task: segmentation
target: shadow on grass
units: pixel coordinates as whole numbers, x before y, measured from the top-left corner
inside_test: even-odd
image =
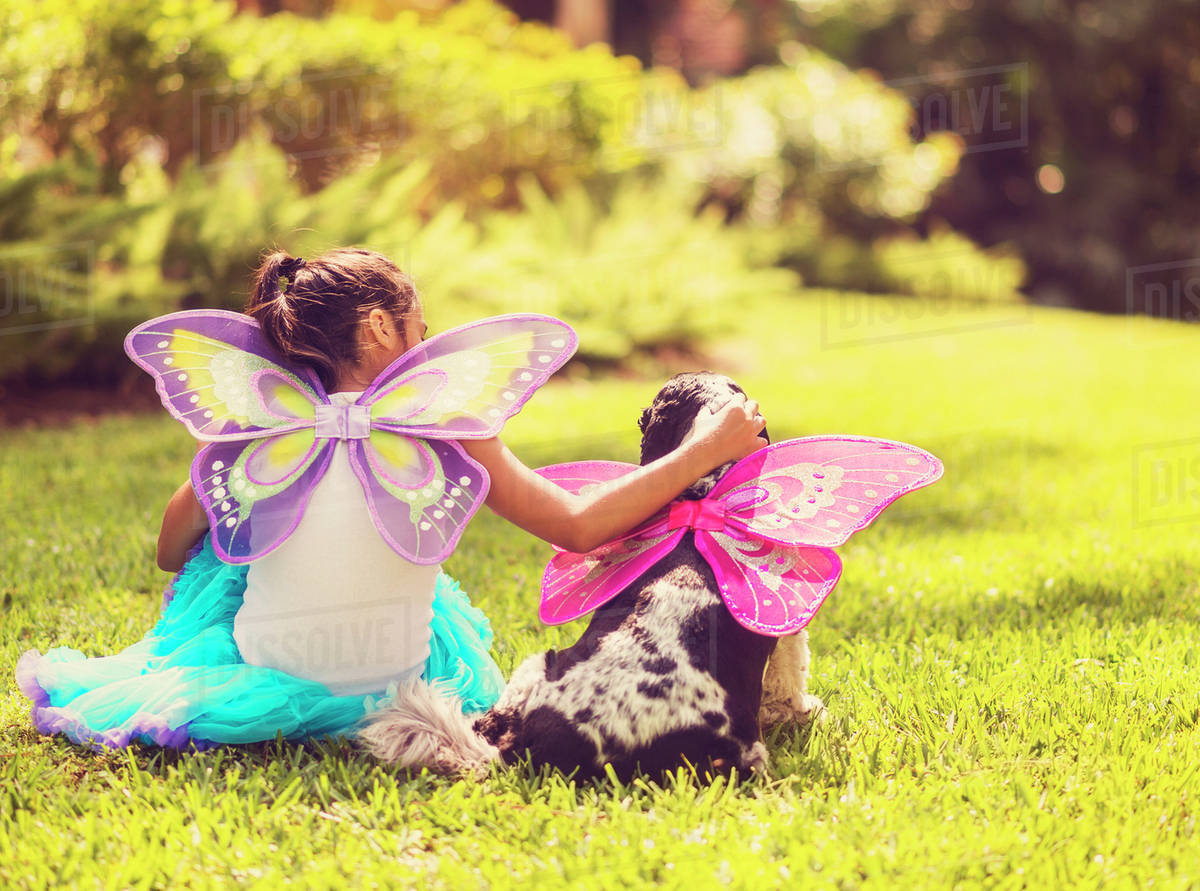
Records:
[[[194,748],[166,749],[140,744],[97,752],[73,744],[61,737],[46,738],[30,730],[17,732],[17,748],[27,754],[22,773],[27,790],[35,794],[40,781],[58,787],[134,787],[147,782],[193,786],[206,796],[232,794],[256,798],[264,808],[295,802],[327,811],[334,802],[363,804],[382,787],[395,789],[402,803],[418,806],[458,783],[487,786],[497,793],[511,792],[526,804],[543,802],[545,786],[569,790],[577,805],[580,796],[651,797],[682,788],[730,788],[751,794],[782,779],[773,764],[766,774],[739,775],[736,771],[712,772],[685,765],[661,774],[640,774],[623,781],[614,774],[581,779],[523,758],[511,765],[492,764],[485,775],[474,777],[439,776],[428,771],[397,768],[378,761],[344,737],[223,745],[200,751]],[[785,725],[768,730],[767,741],[772,750],[786,750],[792,756],[808,747],[813,728]],[[449,817],[445,829],[464,829]],[[41,763],[46,770],[30,769]]]

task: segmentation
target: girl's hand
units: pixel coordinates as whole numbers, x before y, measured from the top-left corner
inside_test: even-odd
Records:
[[[715,411],[701,409],[689,433],[684,439],[679,448],[695,448],[704,455],[706,461],[711,460],[711,469],[744,457],[763,447],[766,443],[759,434],[765,427],[765,420],[759,411],[759,403],[739,394]]]

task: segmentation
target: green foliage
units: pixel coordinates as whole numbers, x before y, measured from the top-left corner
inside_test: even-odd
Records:
[[[1023,272],[1006,256],[988,257],[965,239],[946,234],[918,242],[906,226],[928,208],[937,189],[955,172],[963,146],[953,133],[932,133],[915,143],[911,135],[913,112],[906,98],[867,72],[854,72],[820,52],[792,43],[784,49],[785,64],[757,68],[743,76],[719,81],[692,97],[691,106],[712,112],[714,138],[697,147],[664,158],[672,169],[707,188],[707,198],[754,232],[759,245],[751,249],[800,272],[809,284],[903,293],[921,292],[927,280],[948,295],[978,299],[982,288],[992,298],[1014,299]]]
[[[1194,149],[1200,137],[1195,60],[1200,41],[1195,0],[1163,0],[1153,3],[1094,0],[1084,3],[930,3],[923,0],[790,0],[783,7],[796,13],[796,34],[853,67],[867,67],[904,86],[914,104],[936,96],[966,104],[985,100],[981,86],[996,77],[977,73],[1007,66],[1014,75],[1008,100],[1012,118],[1024,122],[1007,135],[1024,137],[1006,148],[987,145],[994,134],[962,125],[969,148],[952,183],[933,203],[931,213],[983,245],[1009,243],[1018,250],[1030,271],[1027,290],[1036,300],[1106,311],[1136,311],[1196,320],[1191,299],[1155,299],[1155,294],[1195,285],[1174,263],[1195,259],[1197,161]],[[1137,286],[1130,288],[1130,268],[1140,268]],[[1039,177],[1048,173],[1050,188]]]
[[[880,280],[869,284],[863,289],[981,302],[1010,302],[1023,300],[1019,290],[1025,276],[1025,265],[1010,245],[983,250],[964,236],[949,229],[940,229],[921,241],[909,235],[883,239],[874,243],[872,254],[875,267],[880,271]]]
[[[923,278],[954,279],[951,290],[978,296],[960,266],[1007,285],[1011,275],[964,243],[958,260],[945,260],[941,242],[912,246],[897,235],[954,167],[960,147],[943,133],[913,144],[904,98],[816,52],[792,45],[786,63],[692,91],[672,71],[644,71],[597,45],[578,52],[551,29],[516,23],[511,13],[486,0],[472,0],[425,17],[410,9],[382,22],[361,14],[336,13],[319,20],[289,15],[238,15],[231,4],[122,2],[69,5],[50,0],[6,7],[8,29],[0,39],[0,77],[20,87],[0,94],[0,113],[14,128],[1,148],[0,273],[8,278],[0,324],[8,346],[0,357],[0,377],[84,378],[96,384],[131,373],[117,349],[125,331],[143,319],[187,305],[241,307],[261,251],[274,245],[308,256],[348,243],[380,250],[416,276],[436,326],[518,308],[554,313],[579,326],[584,358],[614,360],[663,345],[681,346],[721,328],[742,296],[789,286],[792,272],[763,268],[781,262],[813,283],[920,292]],[[53,157],[37,163],[36,145]]]
[[[716,118],[714,139],[669,159],[694,179],[709,184],[714,197],[757,225],[815,218],[827,220],[832,227],[870,228],[868,220],[910,220],[927,206],[932,191],[955,169],[961,146],[950,134],[935,134],[916,144],[910,137],[911,109],[904,98],[867,73],[851,71],[822,53],[792,44],[782,65],[758,68],[741,77],[717,81],[692,99],[692,105],[710,109]]]
[[[867,244],[839,234],[814,241],[797,236],[793,227],[765,233],[763,250],[769,252],[773,245],[777,263],[803,272],[809,282],[866,292],[902,294],[939,300],[978,302],[1022,302],[1020,289],[1026,274],[1025,264],[1010,245],[1000,246],[985,250],[958,233],[941,226],[923,240],[909,234],[882,236]]]
[[[139,141],[148,136],[161,137],[169,153],[184,154],[192,143],[193,90],[205,87],[227,74],[221,61],[234,4],[225,0],[172,0],[167,4],[138,0],[110,3],[103,0],[30,0],[5,4],[0,21],[0,78],[11,86],[0,94],[0,114],[12,139],[36,137],[57,158],[76,150],[102,158],[105,191],[115,189],[120,169],[136,153]]]
[[[524,213],[490,215],[483,220],[482,250],[469,259],[468,278],[447,295],[461,299],[453,320],[462,322],[478,312],[531,311],[552,314],[575,326],[580,336],[583,356],[617,361],[643,349],[666,345],[689,347],[701,336],[719,332],[739,310],[740,302],[753,293],[781,293],[795,283],[786,270],[752,267],[737,235],[725,227],[723,217],[714,207],[696,215],[693,211],[700,189],[661,178],[618,177],[607,199],[595,196],[579,185],[568,187],[553,200],[531,179],[520,183]]]
[[[588,191],[581,185],[567,186],[554,201],[531,175],[520,182],[521,206],[518,211],[492,211],[473,221],[461,202],[444,202],[428,217],[421,210],[437,187],[433,162],[392,156],[350,172],[312,194],[304,194],[289,173],[286,156],[261,136],[241,140],[219,166],[203,168],[187,162],[173,183],[152,163],[132,163],[126,169],[127,202],[97,198],[89,216],[69,224],[71,236],[94,261],[89,279],[85,268],[73,302],[31,294],[22,298],[43,312],[0,314],[0,332],[21,326],[24,330],[10,335],[0,372],[45,378],[71,371],[97,382],[120,374],[121,339],[135,323],[185,304],[242,308],[260,253],[274,245],[304,257],[350,243],[382,252],[414,276],[435,327],[446,327],[488,314],[518,311],[550,312],[579,327],[583,359],[621,360],[634,352],[668,345],[683,346],[722,327],[745,294],[778,291],[795,283],[791,272],[752,265],[740,233],[726,227],[715,208],[696,214],[699,190],[694,184],[657,177],[617,177]],[[29,245],[34,273],[56,255],[52,245]]]
[[[0,704],[0,885],[19,888],[51,885],[188,886],[297,880],[316,885],[592,888],[647,885],[710,887],[1193,887],[1200,846],[1194,798],[1200,751],[1200,656],[1194,501],[1170,487],[1163,524],[1138,527],[1131,456],[1196,433],[1194,413],[1175,386],[1144,387],[1144,380],[1194,380],[1200,373],[1198,331],[1181,326],[1026,308],[1023,323],[822,349],[822,327],[857,295],[747,301],[741,318],[721,339],[740,382],[760,401],[775,437],[842,432],[894,437],[928,447],[947,463],[943,481],[907,497],[843,547],[844,579],[811,625],[813,690],[827,702],[829,718],[809,732],[786,727],[768,734],[770,776],[706,785],[682,770],[663,783],[578,782],[523,766],[495,770],[482,781],[456,781],[389,770],[340,743],[264,745],[186,755],[143,749],[100,756],[36,734],[9,672]],[[67,645],[96,656],[135,642],[156,618],[164,576],[152,567],[161,507],[184,477],[195,443],[164,413],[55,430],[0,432],[0,566],[0,664],[11,667],[24,648]],[[530,463],[637,456],[636,417],[662,381],[611,378],[549,384],[506,427],[505,440]],[[536,618],[537,583],[550,548],[484,511],[446,566],[491,618],[504,672],[530,653],[570,642],[580,625],[546,628]],[[870,304],[901,316],[914,301],[873,297]]]
[[[431,200],[461,199],[471,206],[501,204],[511,199],[514,174],[531,169],[549,183],[568,181],[595,169],[597,156],[622,145],[626,162],[638,162],[637,148],[626,146],[625,122],[616,113],[640,86],[640,67],[634,59],[616,59],[603,46],[575,51],[564,35],[539,25],[519,23],[511,12],[488,0],[456,4],[436,18],[423,19],[411,9],[383,22],[361,14],[339,13],[317,20],[284,13],[265,17],[237,14],[231,2],[132,0],[110,3],[99,0],[23,0],[6,5],[0,23],[0,79],[12,86],[0,93],[0,112],[14,138],[43,145],[56,158],[77,150],[99,158],[104,192],[118,189],[124,167],[150,146],[173,176],[189,158],[202,164],[217,163],[236,142],[261,127],[288,156],[291,170],[311,190],[382,152],[432,160],[437,187]],[[8,142],[0,170],[20,169]]]
[[[0,377],[83,378],[96,384],[120,375],[119,344],[124,331],[141,319],[185,305],[241,306],[260,253],[272,245],[309,255],[350,243],[380,250],[414,273],[432,303],[431,316],[458,319],[523,307],[556,308],[586,329],[585,356],[620,359],[632,349],[685,340],[716,325],[717,309],[748,285],[790,280],[786,274],[750,273],[713,215],[694,217],[695,189],[656,186],[639,205],[634,183],[614,189],[615,204],[588,197],[581,178],[638,166],[672,136],[669,126],[647,133],[644,119],[687,88],[673,73],[643,74],[633,59],[616,59],[601,45],[576,52],[563,35],[540,26],[519,24],[508,10],[485,0],[457,4],[433,18],[406,11],[385,22],[344,12],[317,20],[288,15],[238,16],[230,3],[50,2],[6,6],[0,76],[19,87],[0,94],[0,114],[14,128],[0,155],[6,201],[0,211],[0,233],[11,249],[0,261],[19,309],[0,306],[0,327],[9,347],[0,358]],[[562,193],[585,232],[578,244],[563,244],[548,197]],[[72,289],[42,273],[67,244],[75,246]],[[539,210],[520,220],[489,211],[492,206],[519,211],[531,200]],[[39,146],[56,160],[31,163]]]

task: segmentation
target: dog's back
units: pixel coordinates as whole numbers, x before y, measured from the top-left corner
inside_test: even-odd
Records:
[[[735,621],[719,597],[712,571],[696,550],[690,535],[669,555],[594,614],[583,636],[572,647],[532,657],[518,667],[498,704],[476,723],[476,728],[511,763],[528,751],[534,764],[548,764],[567,772],[578,768],[582,777],[601,774],[604,762],[610,762],[619,777],[629,777],[638,770],[656,775],[688,762],[702,769],[749,771],[764,766],[767,754],[760,740],[758,719],[764,668],[776,641],[746,630]]]

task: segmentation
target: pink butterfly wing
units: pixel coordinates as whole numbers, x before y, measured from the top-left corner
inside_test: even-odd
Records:
[[[539,615],[544,624],[555,625],[565,623],[591,612],[618,595],[632,582],[674,548],[687,530],[681,529],[648,538],[629,536],[606,544],[586,554],[561,551],[555,554],[544,571]]]
[[[537,468],[535,472],[575,495],[623,476],[638,468],[639,466],[622,462],[602,461],[583,461],[565,463]],[[634,533],[635,529],[622,538]]]
[[[928,452],[905,443],[866,437],[835,436],[794,439],[772,444],[739,461],[720,481],[709,497],[722,499],[727,505],[729,526],[780,543],[832,547],[843,543],[855,532],[869,525],[880,512],[900,496],[938,480],[944,471],[941,462]]]
[[[748,630],[771,636],[794,634],[806,626],[836,585],[841,573],[841,563],[836,553],[826,548],[785,545],[763,540],[742,540],[723,533],[697,530],[695,538],[698,549],[713,569],[722,598],[735,619]]]
[[[670,531],[666,527],[666,512],[659,514],[620,537],[586,554],[577,554],[559,549],[544,571],[539,616],[544,623],[552,625],[565,623],[591,612],[616,596],[640,575],[677,545],[685,530]],[[621,477],[637,469],[638,465],[607,461],[583,461],[565,463],[538,468],[536,472],[566,490],[576,494]]]
[[[247,441],[221,441],[208,444],[197,455],[190,469],[193,487],[208,517],[215,552],[223,561],[236,564],[250,562],[274,550],[294,531],[317,483],[325,473],[333,456],[332,440],[317,441],[310,429]]]
[[[535,472],[566,490],[578,494],[592,486],[599,485],[624,476],[633,471],[638,469],[639,465],[610,461],[582,461],[564,463],[537,468]]]
[[[486,470],[466,454],[456,441],[420,440],[397,434],[375,433],[372,439],[351,440],[349,444],[350,464],[363,487],[374,524],[388,545],[415,564],[442,563],[452,553],[470,518],[485,501],[490,483]],[[389,437],[386,446],[377,437]]]

